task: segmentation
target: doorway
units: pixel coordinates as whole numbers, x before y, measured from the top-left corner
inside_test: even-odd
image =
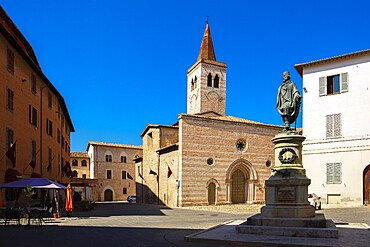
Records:
[[[245,176],[243,172],[239,169],[238,169],[233,173],[232,177],[231,192],[231,199],[232,203],[244,203],[246,202],[245,189]]]
[[[214,205],[216,201],[216,187],[215,183],[211,182],[208,186],[208,202],[210,205]]]
[[[369,205],[370,203],[370,165],[369,165],[364,169],[363,176],[363,190],[364,196],[363,194],[364,202],[363,200],[364,205]]]
[[[111,189],[106,189],[104,192],[104,201],[113,201],[113,193]]]

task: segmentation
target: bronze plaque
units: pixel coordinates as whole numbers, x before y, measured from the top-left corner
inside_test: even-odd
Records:
[[[277,200],[281,202],[294,202],[296,200],[296,196],[295,189],[294,187],[283,187],[281,188],[277,188]]]

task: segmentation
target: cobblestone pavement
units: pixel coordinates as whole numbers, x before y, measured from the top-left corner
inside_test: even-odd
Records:
[[[39,247],[46,246],[117,246],[200,246],[207,247],[212,245],[183,242],[185,236],[213,226],[232,220],[244,220],[249,216],[259,212],[260,205],[230,205],[184,208],[171,208],[155,205],[119,203],[99,203],[93,211],[85,212],[75,212],[70,218],[64,217],[39,226],[0,226],[0,247],[7,246],[35,246]],[[354,208],[326,209],[319,211],[330,216],[333,220],[370,223],[370,207],[358,207]]]

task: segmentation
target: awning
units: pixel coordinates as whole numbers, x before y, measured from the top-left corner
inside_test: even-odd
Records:
[[[46,178],[25,178],[16,181],[4,184],[0,184],[0,188],[24,188],[29,187],[41,189],[66,189],[66,187],[58,183],[53,181]]]

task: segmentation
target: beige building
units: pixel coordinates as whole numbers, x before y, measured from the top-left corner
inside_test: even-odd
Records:
[[[134,160],[142,155],[142,147],[138,146],[112,143],[97,142],[89,141],[87,147],[87,153],[86,157],[89,157],[89,164],[87,164],[89,171],[87,172],[86,167],[79,166],[82,162],[75,166],[72,165],[72,170],[78,171],[78,177],[83,175],[86,170],[86,178],[97,180],[94,194],[97,197],[92,199],[95,201],[125,201],[129,195],[135,195],[136,191],[135,175],[135,165]],[[76,161],[81,160],[82,159],[75,156]]]
[[[187,114],[179,114],[178,122],[171,126],[149,124],[141,134],[143,142],[143,156],[136,159],[137,179],[136,193],[138,202],[164,204],[170,206],[184,206],[235,203],[264,203],[264,181],[270,176],[270,169],[266,166],[273,166],[274,158],[274,147],[271,140],[283,127],[260,123],[226,115],[226,64],[216,60],[209,26],[207,23],[197,61],[188,71],[187,78]]]
[[[0,6],[0,120],[0,183],[10,182],[22,177],[39,176],[62,182],[65,178],[63,171],[63,167],[69,159],[70,145],[70,134],[74,129],[66,104],[62,96],[43,73],[33,50],[31,46],[4,10]],[[6,199],[10,199],[7,194]]]
[[[75,176],[74,177],[85,179],[89,179],[90,177],[90,158],[87,152],[71,152],[70,155],[70,161],[72,172]]]

